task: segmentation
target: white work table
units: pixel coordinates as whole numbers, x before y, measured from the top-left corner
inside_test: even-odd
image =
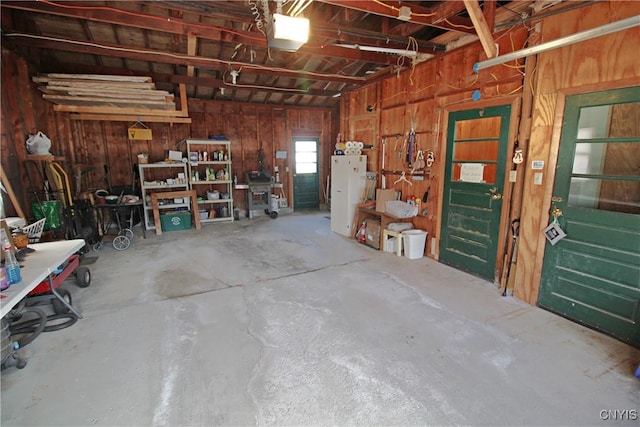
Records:
[[[8,314],[14,306],[18,304],[25,296],[39,285],[42,281],[46,279],[61,265],[72,255],[81,249],[85,244],[84,239],[76,239],[72,240],[31,244],[28,246],[36,251],[28,254],[20,264],[24,266],[21,270],[22,281],[0,292],[0,319]]]

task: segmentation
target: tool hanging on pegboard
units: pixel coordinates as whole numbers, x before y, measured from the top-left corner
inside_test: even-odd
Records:
[[[409,139],[407,155],[408,168],[412,168],[413,159],[413,155],[415,148],[415,139],[416,135],[415,130],[415,115],[411,120],[411,129],[409,135]]]

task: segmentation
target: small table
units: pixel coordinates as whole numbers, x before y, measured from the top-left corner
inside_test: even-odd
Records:
[[[13,285],[0,293],[0,319],[8,314],[15,305],[16,305],[43,281],[48,278],[51,292],[61,301],[67,305],[66,301],[58,294],[54,287],[51,278],[57,268],[85,245],[84,239],[76,239],[71,240],[31,244],[29,246],[36,251],[28,255],[22,263],[24,266],[21,270],[22,281]],[[69,307],[80,319],[82,317],[71,307]]]

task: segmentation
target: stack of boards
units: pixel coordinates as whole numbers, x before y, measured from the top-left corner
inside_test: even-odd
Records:
[[[143,115],[159,117],[176,117],[187,118],[188,112],[177,110],[174,100],[174,95],[164,90],[158,90],[150,77],[142,76],[129,76],[82,74],[62,74],[52,73],[35,76],[32,80],[41,85],[37,88],[43,93],[43,98],[55,104],[54,111],[75,113],[83,115],[80,119],[91,120],[89,119],[104,120],[106,115],[124,114],[129,115]]]

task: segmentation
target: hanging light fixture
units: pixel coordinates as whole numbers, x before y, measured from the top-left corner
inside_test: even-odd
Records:
[[[309,20],[301,17],[293,17],[277,13],[272,14],[271,22],[267,29],[267,35],[268,47],[288,51],[296,51],[304,44],[308,41],[309,29]]]

